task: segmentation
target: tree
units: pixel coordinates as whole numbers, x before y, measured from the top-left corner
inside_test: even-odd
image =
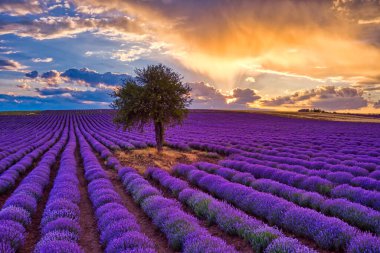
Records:
[[[168,126],[172,126],[177,124],[181,124],[188,113],[187,107],[191,104],[192,100],[190,96],[191,88],[186,84],[182,84],[182,76],[174,71],[170,68],[161,64],[156,65],[149,65],[145,68],[135,70],[136,77],[133,79],[125,80],[122,86],[111,95],[115,98],[111,106],[117,111],[114,121],[117,125],[122,125],[124,130],[129,130],[135,127],[143,131],[144,126],[152,123],[154,126],[157,150],[159,153],[163,150],[165,130]]]

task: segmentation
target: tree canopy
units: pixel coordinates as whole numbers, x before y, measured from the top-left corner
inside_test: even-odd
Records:
[[[145,125],[153,123],[155,130],[157,148],[160,153],[164,143],[164,134],[166,127],[182,123],[188,112],[188,107],[192,101],[190,94],[191,88],[186,84],[182,83],[182,76],[174,71],[170,68],[161,64],[156,65],[149,65],[145,68],[135,70],[136,78],[125,80],[122,86],[111,95],[115,98],[111,106],[118,111],[113,121],[119,125],[122,125],[125,130],[137,127],[142,131]]]

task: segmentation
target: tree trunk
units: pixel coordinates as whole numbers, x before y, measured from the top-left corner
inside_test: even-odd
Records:
[[[155,131],[156,145],[158,153],[161,153],[163,149],[164,137],[164,130],[163,123],[161,122],[155,122],[154,127],[155,125]]]

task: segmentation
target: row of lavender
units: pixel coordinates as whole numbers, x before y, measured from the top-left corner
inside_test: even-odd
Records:
[[[146,236],[139,232],[139,227],[135,219],[121,203],[121,199],[113,189],[112,185],[102,168],[92,150],[77,128],[78,123],[72,115],[68,114],[65,120],[59,122],[63,132],[57,134],[60,136],[59,141],[42,156],[41,160],[22,181],[6,201],[0,211],[0,252],[12,253],[23,249],[26,237],[30,230],[39,230],[35,228],[31,228],[32,218],[35,214],[51,178],[51,172],[58,160],[60,165],[42,215],[40,227],[40,238],[38,243],[33,246],[36,253],[49,252],[83,252],[78,242],[81,235],[79,222],[80,212],[79,208],[80,196],[78,187],[77,168],[77,161],[75,153],[78,138],[80,145],[80,154],[83,161],[86,179],[88,183],[88,193],[93,205],[97,220],[100,233],[101,243],[104,247],[104,252],[155,252],[154,246]],[[3,173],[8,173],[11,168]]]
[[[58,118],[58,120],[52,121],[52,118],[49,117],[46,121],[42,120],[37,123],[41,123],[42,127],[35,126],[31,126],[34,132],[29,131],[8,131],[13,134],[11,134],[9,140],[3,137],[0,142],[0,146],[2,150],[0,153],[0,172],[4,171],[10,166],[14,164],[18,161],[23,157],[48,140],[47,135],[51,135],[57,132],[58,125],[62,119]],[[8,129],[1,129],[6,132]]]
[[[86,138],[92,145],[96,149],[99,154],[108,154],[103,157],[107,162],[107,166],[118,171],[119,177],[126,189],[147,215],[152,218],[154,224],[159,227],[166,236],[172,248],[184,252],[235,252],[232,247],[228,246],[220,239],[212,237],[204,228],[200,227],[196,219],[183,212],[180,204],[175,201],[163,197],[161,193],[133,169],[126,167],[122,167],[119,162],[111,153],[107,148],[92,135],[84,131]],[[272,228],[234,208],[220,201],[214,200],[215,208],[208,211],[210,214],[218,210],[219,215],[218,220],[218,224],[223,231],[242,237],[249,242],[255,252],[276,252],[285,250],[285,252],[314,252],[313,250],[301,244],[295,239],[288,238],[282,234],[279,230]],[[171,184],[173,191],[177,194],[184,189],[186,184],[184,182],[177,184]],[[183,197],[178,197],[182,201],[191,196],[185,191]],[[203,215],[194,211],[198,218],[205,219],[207,215]],[[199,191],[193,192],[206,197],[208,201],[210,196],[203,194]]]
[[[270,155],[263,154],[258,151],[245,151],[234,148],[228,148],[228,150],[211,146],[207,144],[198,144],[189,142],[189,148],[201,149],[209,151],[215,151],[223,153],[240,153],[233,159],[247,160],[247,157],[251,158],[252,163],[268,166],[278,169],[291,171],[300,174],[304,174],[310,176],[314,176],[323,178],[329,181],[326,187],[330,188],[334,185],[346,183],[356,187],[360,187],[367,190],[371,190],[380,191],[380,185],[379,180],[380,168],[379,161],[373,157],[370,160],[367,156],[365,162],[356,155],[350,157],[350,160],[343,160],[341,164],[337,164],[339,160],[333,158],[334,156],[329,157],[328,159],[330,163],[321,162],[321,157],[314,157],[319,159],[312,162],[310,157],[301,159]],[[98,121],[96,122],[92,122],[92,127],[98,131],[96,135],[101,135],[102,129],[107,129],[107,133],[112,133],[114,129],[107,128],[105,125],[99,125]],[[106,138],[109,140],[116,138],[114,134],[106,134],[106,136],[96,138]],[[187,144],[175,143],[171,143],[171,146],[182,148]],[[135,134],[128,133],[126,138],[128,141],[132,138],[136,138]],[[108,145],[110,148],[117,149],[118,147],[117,143]],[[152,145],[151,141],[147,141],[147,145]],[[354,156],[358,161],[351,160]],[[122,139],[116,142],[123,143]],[[182,133],[177,136],[184,136]],[[123,147],[121,143],[119,147]]]
[[[122,167],[120,163],[107,148],[84,129],[82,122],[79,125],[82,132],[86,139],[98,153],[106,162],[107,167],[117,170],[121,181],[127,193],[132,195],[133,199],[139,204],[144,212],[151,218],[153,223],[165,234],[171,248],[185,252],[237,252],[233,248],[220,239],[216,237],[211,236],[208,231],[200,226],[195,218],[185,213],[177,202],[171,200],[163,197],[162,194],[133,169]]]
[[[281,157],[277,157],[271,156],[272,159],[277,158],[277,162],[272,161],[266,156],[261,159],[266,159],[265,161],[253,158],[252,156],[258,157],[256,155],[263,156],[260,154],[249,152],[243,152],[244,157],[240,155],[232,158],[234,159],[246,161],[248,160],[252,163],[262,165],[264,164],[272,167],[276,169],[286,170],[300,174],[305,174],[309,176],[314,176],[328,179],[324,180],[313,177],[316,180],[321,182],[318,185],[321,191],[330,191],[334,184],[338,185],[343,182],[348,182],[355,186],[360,186],[361,188],[371,190],[379,188],[379,182],[375,179],[361,176],[355,177],[349,173],[340,171],[334,172],[325,169],[307,169],[299,165],[286,165]],[[107,144],[110,148],[115,149],[119,146],[123,148],[141,148],[147,145],[136,137],[133,140],[130,135],[127,141],[124,141],[117,138],[118,134],[110,132],[104,125],[100,128],[93,124],[90,129],[87,130]],[[351,200],[368,206],[377,209],[379,204],[377,203],[379,198],[375,192],[361,191],[359,188],[345,187],[344,192],[355,192],[355,194],[349,194],[345,197]],[[13,173],[9,181],[7,175],[4,180],[0,180],[3,185],[3,189],[6,190],[11,186],[17,177],[17,173]],[[16,166],[16,170],[23,172],[27,166],[31,164],[31,159],[24,158],[27,165],[20,163],[20,166]],[[345,169],[361,173],[368,172],[364,168],[350,167],[345,165]],[[365,195],[359,193],[359,196],[366,196],[364,200],[356,197],[356,192],[365,193]],[[375,176],[380,172],[376,170],[371,173]],[[301,177],[295,174],[288,173],[287,175]],[[5,159],[0,161],[0,163],[7,162]],[[271,170],[267,168],[268,173],[271,173]],[[152,143],[148,141],[148,145],[152,145]],[[246,159],[248,155],[251,159]],[[83,118],[85,121],[90,119]],[[37,153],[35,152],[30,154],[32,155]],[[278,162],[279,158],[282,163]],[[330,169],[334,171],[334,167]],[[205,148],[201,146],[200,149]],[[341,193],[339,197],[343,196]]]
[[[50,114],[52,115],[48,115],[36,117],[18,117],[4,116],[0,117],[1,132],[0,145],[0,160],[8,155],[17,151],[22,147],[26,147],[25,142],[29,142],[29,141],[34,139],[38,140],[38,136],[43,136],[44,132],[53,126],[53,125],[59,123],[55,119],[59,119],[61,115],[58,116]]]
[[[377,240],[373,239],[371,236],[363,234],[359,239],[355,236],[358,231],[353,228],[346,225],[338,220],[330,219],[324,216],[320,216],[316,225],[321,221],[321,226],[316,226],[316,231],[322,227],[326,227],[327,232],[333,225],[337,231],[345,231],[340,235],[336,235],[336,237],[333,236],[334,232],[326,233],[322,238],[314,237],[313,236],[311,231],[308,236],[319,244],[320,247],[330,249],[342,249],[347,247],[353,247],[358,241],[363,240],[375,241],[369,244],[370,248],[377,244]],[[360,206],[354,206],[358,209],[350,212],[351,208],[347,208],[347,213],[340,215],[341,217],[362,228],[365,230],[367,229],[374,232],[378,233],[379,225],[379,215],[374,211]],[[338,202],[342,200],[329,200],[334,203],[331,205],[329,210],[324,212],[328,215],[333,215],[334,212],[330,213],[331,210],[334,211],[334,205],[338,205],[334,202]],[[116,144],[109,140],[103,143],[111,148]],[[352,217],[355,211],[362,211],[359,213],[359,217]],[[93,136],[100,141],[104,138],[99,138],[99,133]],[[317,214],[316,212],[312,212],[309,216]],[[356,218],[356,220],[350,221],[350,218]],[[325,226],[325,224],[329,224],[331,222],[330,227]],[[351,242],[351,246],[349,244],[351,238],[354,243]],[[337,211],[335,216],[340,216]],[[354,205],[347,201],[351,205],[347,207],[350,207]],[[290,206],[289,209],[293,208],[295,206]],[[369,217],[365,216],[369,214],[371,215]],[[252,214],[258,215],[256,212]],[[102,134],[107,135],[106,132]],[[329,199],[325,201],[328,203]],[[363,221],[360,220],[364,217]],[[247,178],[246,176],[241,178]],[[364,211],[360,210],[364,208]],[[306,234],[300,234],[304,236]],[[263,198],[262,201],[265,202]],[[276,225],[280,224],[274,223]],[[276,204],[276,201],[273,203]],[[317,207],[317,209],[321,207]],[[334,221],[336,224],[335,226]]]
[[[158,168],[150,168],[146,171],[147,176],[156,180],[167,189],[182,202],[189,206],[198,217],[206,220],[211,224],[215,224],[221,228],[226,233],[238,236],[247,241],[251,246],[255,252],[261,252],[264,250],[267,252],[276,252],[282,250],[286,252],[312,252],[314,251],[300,244],[297,240],[286,237],[281,231],[269,226],[237,209],[230,205],[198,190],[191,188],[188,183],[179,179],[173,177],[167,172]]]
[[[306,160],[284,157],[280,157],[265,155],[257,153],[239,150],[234,147],[234,151],[230,158],[235,169],[255,170],[254,175],[260,178],[268,178],[302,189],[317,192],[335,198],[345,198],[355,202],[377,210],[380,208],[380,183],[378,179],[379,169],[379,165],[375,164],[374,158],[372,163],[367,163],[359,162],[364,167],[352,166],[348,166],[355,164],[346,160],[343,165],[331,165],[327,169],[322,167],[324,163],[320,161],[318,162],[309,162]],[[104,124],[98,123],[102,120],[95,120],[87,115],[83,120],[89,124],[88,130],[92,135],[111,149],[128,148],[131,146],[131,141],[143,142],[142,137],[135,133],[116,133],[115,126],[108,127]],[[206,144],[198,146],[190,143],[190,147],[193,148],[219,152],[221,151]],[[153,145],[151,141],[145,141],[146,145]],[[175,147],[183,147],[179,144],[173,145]],[[209,141],[206,137],[204,141]],[[376,131],[376,124],[374,128]]]
[[[254,150],[272,155],[290,157],[314,161],[324,160],[328,163],[335,164],[348,160],[355,163],[362,163],[373,162],[379,164],[379,125],[370,123],[329,122],[308,120],[279,118],[275,116],[241,113],[215,112],[197,112],[191,114],[183,126],[171,129],[168,133],[168,137],[175,142],[185,142],[189,145],[199,143],[207,145],[212,144],[231,147],[249,151]],[[96,118],[101,123],[103,128],[107,127],[115,132],[112,122],[112,113],[95,113],[84,115],[90,119]],[[154,140],[152,135],[147,132],[143,138],[150,141]],[[361,133],[356,133],[359,126]]]
[[[315,193],[316,197],[311,192],[304,191],[302,196],[307,198],[301,201],[297,200],[292,201],[300,205],[315,209],[319,211],[323,210],[326,215],[339,217],[347,222],[356,226],[366,231],[370,231],[379,234],[379,214],[375,211],[362,206],[353,204],[343,199],[328,199]],[[303,185],[305,189],[323,193],[323,194],[330,196],[331,187],[337,186],[332,197],[345,197],[336,193],[343,187],[339,187],[339,184],[330,182],[328,180],[322,181],[320,177],[307,177],[299,179],[299,175],[293,173],[291,176],[295,177],[295,181],[304,181]],[[364,198],[370,203],[370,207],[376,207],[376,200],[379,200],[375,192],[368,191],[365,193],[370,193],[368,197],[362,196]],[[273,190],[267,185],[260,185],[261,182],[257,182],[257,188],[261,187],[263,192],[270,192],[271,194],[275,194],[277,190]],[[348,193],[353,190],[364,191],[359,188],[343,185],[343,186]],[[301,191],[296,188],[291,188],[291,194],[301,199],[303,199],[298,196]],[[115,143],[108,138],[104,144],[111,148],[115,148]],[[100,141],[107,137],[108,133],[100,131],[103,137],[99,138],[99,132],[94,136]],[[99,125],[97,128],[95,123],[89,120],[91,128],[96,128],[98,131],[102,129]],[[342,247],[348,243],[342,239],[341,245],[336,246],[332,245],[323,247]],[[272,175],[281,170],[268,171],[267,175]],[[285,192],[281,197],[291,199]],[[245,151],[240,153],[249,156],[250,153]],[[280,192],[279,187],[285,186],[280,184],[281,185],[276,185],[278,189],[277,192]],[[367,165],[367,169],[371,170],[371,166]],[[372,236],[368,236],[369,240],[373,240]],[[357,232],[352,232],[350,238]],[[377,167],[372,167],[373,171],[377,169]],[[353,198],[347,196],[348,200]],[[282,177],[279,174],[280,182]],[[127,138],[131,138],[130,133]],[[322,184],[327,181],[327,185]],[[347,161],[345,166],[349,164]],[[275,180],[272,184],[276,184]]]
[[[379,199],[376,174],[379,168],[377,126],[372,124],[362,124],[368,132],[361,138],[352,135],[352,129],[341,132],[328,128],[332,133],[336,132],[343,136],[343,142],[332,135],[328,138],[336,142],[318,146],[320,136],[311,130],[312,137],[302,141],[294,141],[279,129],[280,135],[256,134],[251,121],[227,113],[225,118],[233,118],[237,126],[231,130],[231,123],[219,123],[222,113],[201,113],[191,116],[179,135],[179,129],[169,129],[168,145],[185,150],[192,148],[230,155],[220,166],[209,164],[196,164],[195,176],[188,179],[191,183],[213,195],[213,197],[191,187],[184,182],[180,183],[184,188],[173,190],[174,196],[193,210],[193,215],[217,224],[225,232],[234,234],[249,242],[255,250],[273,252],[283,248],[307,252],[313,251],[286,237],[282,232],[247,216],[244,212],[262,219],[266,222],[316,242],[320,248],[349,250],[355,252],[379,248],[377,238],[363,232],[379,233]],[[78,242],[80,231],[78,223],[79,212],[78,207],[76,165],[73,151],[78,137],[89,193],[96,214],[102,244],[107,252],[116,252],[141,248],[146,252],[155,252],[152,244],[141,232],[134,218],[123,205],[92,149],[107,161],[107,167],[116,169],[126,190],[167,237],[173,248],[188,252],[194,252],[195,248],[233,252],[233,248],[218,238],[210,235],[198,222],[196,218],[183,211],[179,203],[163,197],[161,193],[132,169],[123,168],[109,150],[141,148],[154,145],[152,135],[135,132],[119,132],[111,122],[112,113],[106,112],[66,112],[54,114],[48,113],[30,118],[24,121],[27,126],[36,126],[27,134],[15,123],[10,125],[0,141],[1,154],[7,154],[0,160],[5,166],[0,174],[0,184],[4,192],[12,191],[17,186],[16,181],[24,176],[25,172],[32,171],[19,184],[0,211],[1,228],[5,230],[1,245],[10,252],[19,249],[37,206],[49,179],[50,171],[61,150],[63,150],[61,164],[46,206],[41,225],[41,238],[35,252],[67,246],[74,252],[81,252]],[[218,184],[243,192],[242,184],[248,186],[249,200],[235,200],[234,191],[219,193]],[[200,170],[218,175],[203,185],[198,185],[202,180]],[[217,122],[211,127],[198,120],[206,115]],[[189,229],[172,229],[179,222]],[[151,169],[151,177],[168,187],[158,176],[154,177]],[[231,224],[234,220],[230,216],[241,219],[241,223]],[[177,169],[178,174],[187,179],[187,174]],[[64,186],[66,181],[72,186],[68,192]],[[231,204],[218,202],[217,198],[225,200]],[[295,145],[294,149],[286,148],[290,144]],[[305,121],[309,127],[315,123]],[[15,139],[12,150],[12,134]],[[367,155],[363,153],[364,148],[368,149]],[[240,210],[233,209],[231,205],[237,206]],[[129,241],[130,233],[135,240]],[[162,208],[162,204],[166,205],[170,209]],[[352,149],[355,145],[360,147],[356,150]],[[281,125],[288,121],[280,120]],[[350,128],[350,124],[341,127]],[[341,149],[345,143],[348,147]],[[0,117],[0,125],[4,125]],[[273,140],[273,146],[268,145]],[[309,140],[310,146],[305,145]]]
[[[249,186],[261,192],[265,192],[283,198],[300,206],[310,208],[325,214],[325,215],[337,217],[350,224],[366,231],[372,232],[378,235],[380,234],[380,213],[371,209],[344,199],[331,199],[317,193],[300,189],[269,179],[262,178],[257,180],[253,175],[253,174],[232,169],[209,163],[201,162],[194,164],[197,168],[220,176],[233,182],[240,183],[244,185]]]
[[[49,183],[52,166],[55,164],[60,153],[64,148],[68,138],[68,121],[63,121],[64,129],[60,139],[42,156],[41,160],[37,165],[20,183],[3,205],[0,211],[0,244],[3,252],[15,252],[20,249],[24,242],[26,235],[26,230],[30,227],[32,220],[32,216],[36,213],[38,204],[44,194],[44,190]]]
[[[355,247],[366,249],[370,252],[380,248],[380,242],[377,238],[366,233],[361,232],[338,219],[327,217],[318,212],[298,206],[281,198],[272,195],[267,193],[263,193],[238,183],[231,182],[218,175],[213,175],[198,169],[194,166],[186,165],[182,165],[175,168],[175,173],[187,179],[192,183],[204,190],[211,193],[216,196],[231,203],[250,214],[260,217],[266,220],[270,223],[283,228],[297,235],[304,236],[311,239],[317,243],[321,248],[339,250],[345,249],[351,252],[356,252]]]
[[[168,133],[168,144],[179,147],[203,149],[227,154],[236,153],[246,153],[261,159],[279,163],[293,165],[314,170],[323,170],[315,173],[324,173],[340,171],[346,172],[355,176],[366,176],[380,168],[379,137],[380,129],[378,124],[359,124],[347,123],[343,125],[339,122],[323,122],[324,126],[318,121],[306,121],[308,127],[313,128],[322,127],[323,137],[314,136],[308,131],[290,131],[286,135],[280,130],[281,138],[291,135],[285,142],[279,142],[280,146],[276,149],[278,138],[276,132],[272,133],[268,127],[281,124],[281,128],[285,128],[283,119],[266,116],[268,119],[257,122],[255,116],[240,114],[231,114],[235,117],[231,123],[227,121],[221,123],[217,122],[224,119],[224,114],[229,117],[229,113],[224,113],[207,114],[212,122],[212,130],[206,131],[210,126],[205,127],[197,117],[203,118],[202,113],[194,113],[183,127],[170,129]],[[144,136],[137,132],[126,133],[116,130],[112,122],[112,116],[105,113],[97,115],[83,115],[90,122],[93,131],[106,131],[111,138],[125,136],[125,141],[136,140],[151,146],[154,140],[150,130]],[[368,132],[363,133],[360,137],[352,136],[350,132],[346,130],[347,126],[358,127],[363,131],[368,128]],[[328,135],[341,135],[339,127],[344,128],[345,134],[350,136],[340,139],[327,139]],[[341,151],[349,145],[354,149],[364,148],[366,153],[362,154],[354,150],[349,153]],[[264,143],[257,137],[263,134],[260,128],[266,129],[266,138]],[[287,120],[288,125],[298,127],[298,120]],[[326,132],[326,127],[331,125],[337,127],[336,131]],[[320,138],[326,140],[326,147],[319,141],[311,141]],[[316,143],[320,146],[312,145],[306,147],[304,143]],[[245,122],[236,122],[242,117],[246,118]],[[376,178],[379,173],[374,173],[370,177]],[[359,138],[360,141],[352,141]],[[122,141],[119,147],[123,147]]]
[[[221,150],[228,152],[232,148],[258,152],[268,155],[270,154],[303,160],[318,161],[325,160],[327,164],[348,163],[352,164],[359,163],[373,163],[378,165],[379,159],[379,139],[378,134],[379,128],[374,124],[359,124],[363,134],[356,135],[357,123],[325,122],[293,119],[293,120],[279,118],[266,115],[215,112],[211,113],[197,112],[190,115],[189,119],[182,127],[171,129],[168,133],[169,142],[176,144],[195,145],[199,144],[213,147],[220,146]],[[94,111],[93,112],[83,113],[86,118],[96,120],[104,129],[111,130],[110,133],[117,133],[112,122],[112,112]],[[140,133],[136,132],[131,135],[145,143],[151,143],[155,140],[152,135],[147,133],[143,137]],[[36,121],[51,117],[57,117],[55,112],[40,116],[27,116],[34,117]],[[212,126],[206,122],[213,122]],[[207,133],[207,139],[203,138]],[[267,129],[263,133],[262,129]]]

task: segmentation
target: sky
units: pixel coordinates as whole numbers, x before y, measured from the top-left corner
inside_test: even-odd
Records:
[[[134,76],[134,70],[152,64],[162,63],[172,68],[184,77],[183,81],[192,87],[193,108],[218,109],[295,110],[306,108],[319,108],[330,111],[361,113],[380,113],[380,0],[167,0],[0,0],[0,110],[35,110],[108,108],[112,98],[109,94],[125,80]]]

